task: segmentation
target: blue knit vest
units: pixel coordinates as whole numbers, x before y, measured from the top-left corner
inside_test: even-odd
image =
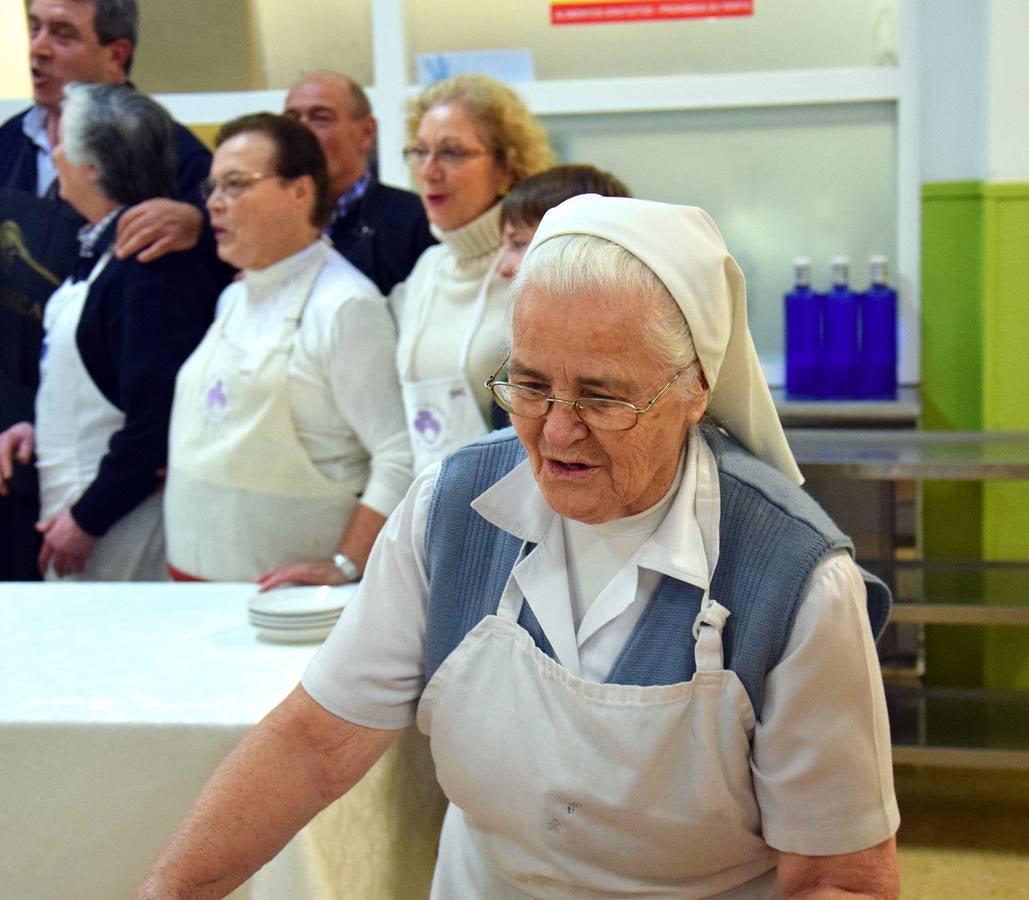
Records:
[[[814,500],[773,468],[755,458],[718,429],[706,424],[703,432],[718,464],[721,510],[719,559],[711,584],[711,597],[731,611],[723,636],[724,665],[738,674],[760,718],[765,676],[782,656],[805,585],[817,564],[832,550],[854,548]],[[469,507],[470,503],[526,457],[512,429],[504,429],[459,450],[444,461],[429,508],[426,541],[429,580],[425,672],[426,681],[480,619],[496,612],[503,589],[520,554],[522,541],[491,524]],[[702,597],[701,588],[664,576],[606,680],[611,684],[659,685],[690,681],[695,671],[693,625]],[[864,572],[872,634],[878,638],[889,616],[890,596],[885,584]],[[556,657],[528,603],[524,603],[518,620],[545,654]]]

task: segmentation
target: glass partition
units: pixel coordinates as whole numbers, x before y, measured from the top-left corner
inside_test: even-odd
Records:
[[[830,256],[846,253],[851,259],[851,286],[862,291],[867,285],[868,256],[880,252],[890,257],[892,279],[896,274],[897,250],[896,207],[895,120],[893,103],[855,105],[552,117],[544,119],[562,161],[592,163],[619,175],[638,197],[701,206],[710,212],[747,278],[750,322],[758,352],[775,369],[783,352],[782,294],[790,288],[792,257],[803,254],[812,258],[812,280],[815,290],[828,289]]]

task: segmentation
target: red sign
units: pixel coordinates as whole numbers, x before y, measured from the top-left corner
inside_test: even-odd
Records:
[[[566,0],[551,3],[551,24],[558,25],[607,23],[619,23],[623,22],[749,16],[753,14],[753,0],[665,0],[661,3],[654,0],[606,0],[600,3],[589,0]]]

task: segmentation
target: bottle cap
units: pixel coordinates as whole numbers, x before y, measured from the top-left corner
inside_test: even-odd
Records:
[[[848,256],[844,255],[838,255],[831,258],[832,282],[835,285],[847,285],[849,281],[849,269],[850,261]]]
[[[888,261],[885,255],[877,254],[869,257],[870,283],[883,285],[887,283],[888,271]]]
[[[794,283],[799,286],[810,286],[811,258],[804,256],[798,256],[793,259]]]

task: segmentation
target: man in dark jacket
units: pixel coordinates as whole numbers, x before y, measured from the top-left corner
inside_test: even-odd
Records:
[[[29,59],[34,104],[0,126],[0,431],[19,421],[33,421],[42,331],[42,309],[50,292],[73,269],[77,256],[76,231],[84,220],[59,198],[52,154],[57,138],[63,87],[71,81],[122,83],[128,80],[138,35],[137,0],[32,0],[28,7]],[[143,250],[138,259],[144,261],[168,250],[192,247],[202,235],[210,245],[212,264],[217,265],[197,185],[209,172],[210,153],[185,127],[176,125],[177,163],[176,198],[153,198],[126,211],[119,220],[119,256]],[[0,547],[0,580],[38,578],[35,564],[39,543],[34,527],[38,514],[38,491],[31,467],[23,467],[0,501],[0,532],[6,536]]]
[[[285,114],[306,124],[317,136],[327,159],[331,193],[335,204],[335,214],[327,232],[337,250],[373,281],[384,295],[406,278],[423,249],[434,243],[420,199],[415,194],[379,183],[368,162],[375,143],[376,122],[364,91],[351,79],[333,72],[318,72],[305,77],[293,86],[287,96]]]

